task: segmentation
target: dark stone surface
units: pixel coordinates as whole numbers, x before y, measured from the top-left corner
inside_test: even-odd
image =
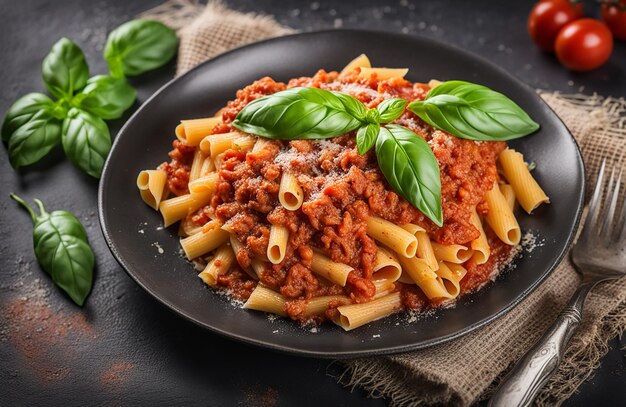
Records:
[[[330,375],[340,373],[340,368],[325,361],[279,354],[229,341],[200,329],[167,311],[132,282],[114,261],[103,240],[97,221],[96,197],[97,181],[79,173],[58,151],[31,168],[16,173],[9,166],[5,147],[0,150],[0,232],[0,304],[2,308],[0,331],[0,405],[126,405],[151,402],[161,404],[252,405],[385,405],[385,401],[366,399],[364,393],[341,388]],[[607,96],[626,97],[626,43],[617,44],[609,63],[596,71],[577,75],[564,70],[552,56],[547,56],[534,49],[525,32],[525,19],[533,1],[417,2],[406,1],[308,2],[269,0],[228,0],[233,7],[246,11],[259,11],[274,14],[280,22],[305,31],[336,26],[367,28],[423,35],[451,43],[488,58],[533,87],[573,92],[596,93]],[[58,37],[69,36],[84,49],[93,74],[107,70],[100,54],[107,32],[161,0],[90,2],[78,0],[58,1],[4,1],[0,3],[0,86],[0,112],[4,112],[16,98],[25,93],[44,90],[40,77],[40,62]],[[39,196],[50,209],[66,209],[75,213],[85,225],[97,258],[95,287],[83,310],[71,304],[38,267],[32,252],[31,227],[28,216],[7,197],[12,190],[29,200]],[[617,405],[623,402],[626,368],[619,341],[615,339],[594,378],[582,385],[579,390],[565,405]],[[140,104],[173,75],[172,64],[134,80]],[[109,124],[113,136],[128,116]],[[596,4],[586,1],[587,8],[596,14]]]

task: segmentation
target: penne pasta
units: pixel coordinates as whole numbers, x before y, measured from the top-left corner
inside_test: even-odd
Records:
[[[179,236],[184,237],[190,236],[194,234],[198,233],[202,230],[202,226],[197,225],[192,219],[189,215],[182,219],[180,223],[179,230]]]
[[[340,75],[344,75],[358,68],[371,68],[371,64],[368,57],[364,54],[361,54],[347,64],[341,71]]]
[[[287,316],[285,309],[286,302],[284,297],[280,294],[270,289],[258,284],[251,294],[247,301],[244,303],[243,308],[267,312],[283,316]]]
[[[252,150],[253,154],[261,150],[270,144],[271,144],[271,140],[262,137],[258,137]]]
[[[247,151],[252,149],[256,143],[257,138],[252,136],[244,135],[233,140],[232,144],[232,148],[233,148],[239,151]]]
[[[219,174],[214,172],[202,177],[198,178],[193,181],[189,182],[188,186],[190,193],[195,194],[213,194],[219,180]]]
[[[375,216],[370,216],[367,225],[367,234],[374,239],[388,247],[400,256],[409,258],[415,256],[417,249],[417,240],[415,236],[401,227],[383,219]]]
[[[294,211],[300,208],[303,202],[304,194],[302,189],[293,175],[288,172],[283,172],[280,184],[278,197],[281,204],[286,210]]]
[[[511,149],[506,149],[499,154],[499,161],[506,178],[514,190],[516,198],[520,205],[526,212],[530,214],[541,204],[550,202],[548,197],[536,181],[528,169],[522,154]]]
[[[507,202],[508,205],[511,209],[513,211],[515,207],[516,200],[515,193],[511,185],[509,184],[500,184],[499,187],[502,194]]]
[[[383,279],[381,280],[372,281],[376,289],[375,294],[372,299],[375,299],[381,297],[388,294],[394,290],[395,286],[394,282],[390,280]]]
[[[161,201],[167,196],[167,172],[160,170],[142,170],[137,177],[137,186],[140,192],[141,197],[145,203],[154,209],[158,211]]]
[[[472,257],[472,249],[465,246],[456,244],[452,245],[445,245],[433,242],[431,242],[434,254],[437,260],[442,261],[446,261],[454,263],[462,264],[468,260]]]
[[[216,221],[212,221],[205,225],[200,232],[180,240],[180,243],[187,258],[187,259],[191,260],[203,255],[225,244],[229,239],[229,233],[220,228],[221,225]]]
[[[343,305],[351,303],[350,299],[346,296],[342,295],[331,295],[327,296],[313,297],[307,304],[303,313],[305,317],[309,317],[323,314],[329,307],[329,303],[334,302],[339,303]]]
[[[311,263],[311,270],[315,273],[340,286],[345,286],[347,281],[348,275],[354,269],[350,266],[342,263],[335,262],[317,250],[313,250],[313,257]]]
[[[204,162],[205,157],[200,149],[195,149],[194,156],[189,174],[189,182],[193,181],[201,176],[202,166]]]
[[[489,211],[486,217],[487,222],[491,228],[500,239],[500,240],[509,245],[517,245],[521,239],[521,233],[519,225],[510,207],[501,193],[497,183],[494,184],[493,188],[485,194],[485,200],[489,207]]]
[[[462,268],[465,270],[462,266],[452,263],[441,262],[438,269],[436,273],[438,277],[441,281],[444,288],[450,296],[446,298],[456,298],[460,293],[460,281],[466,273],[459,273],[458,271],[454,271],[449,267],[450,263]]]
[[[371,279],[374,280],[388,280],[392,282],[397,280],[400,276],[402,272],[402,269],[395,255],[383,248],[379,248],[374,259],[373,272]]]
[[[424,260],[414,257],[412,258],[401,258],[399,259],[404,271],[419,287],[429,299],[450,298],[450,294],[446,289],[442,281],[434,271],[430,269]]]
[[[403,78],[408,72],[408,68],[372,68],[362,67],[358,77],[370,79],[374,76],[379,80],[385,80],[395,78]]]
[[[430,89],[433,89],[442,84],[442,82],[438,80],[434,79],[432,79],[428,82],[428,87],[429,85]]]
[[[181,120],[181,123],[176,128],[175,134],[179,140],[189,146],[195,146],[199,145],[202,139],[211,133],[214,127],[222,122],[220,117],[211,117],[209,118],[205,118],[189,120]]]
[[[476,208],[474,208],[471,214],[470,220],[473,226],[479,231],[480,235],[479,237],[471,242],[471,248],[473,252],[472,256],[477,264],[483,264],[487,262],[490,256],[491,251],[489,245],[481,220],[479,216],[476,211]]]
[[[239,138],[243,135],[238,132],[231,132],[229,133],[213,134],[203,138],[201,141],[199,146],[203,153],[210,156],[215,160],[216,156],[233,147],[233,141]]]
[[[243,246],[234,234],[230,233],[229,239],[232,250],[235,256],[235,260],[237,260],[236,255],[241,251]],[[253,267],[245,267],[247,268],[241,267],[251,278],[257,280],[259,279],[258,275]],[[224,229],[223,225],[222,227],[223,231]]]
[[[425,229],[417,225],[411,224],[407,224],[400,226],[404,229],[411,233],[416,237],[417,241],[417,248],[416,255],[417,257],[425,260],[428,265],[432,270],[436,270],[439,266],[439,263],[435,256],[434,251],[433,251],[430,238],[426,232]]]
[[[165,227],[167,227],[187,216],[189,213],[193,212],[209,203],[213,193],[207,192],[201,193],[192,193],[168,199],[161,202],[159,206],[159,209],[162,215]]]
[[[233,264],[235,260],[235,255],[231,247],[231,246],[225,244],[216,251],[214,257],[207,264],[205,268],[198,276],[200,278],[209,286],[215,286],[217,283],[218,276],[227,272]]]
[[[390,315],[401,308],[401,299],[399,291],[390,294],[369,302],[358,304],[353,304],[341,306],[337,308],[339,315],[334,322],[347,331],[354,329],[368,323]]]
[[[274,264],[278,264],[282,262],[285,256],[289,236],[289,232],[287,228],[283,226],[272,225],[270,231],[269,241],[267,251],[267,256],[270,262]]]

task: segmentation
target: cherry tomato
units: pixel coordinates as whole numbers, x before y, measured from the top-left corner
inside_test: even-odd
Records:
[[[528,31],[533,41],[544,51],[554,51],[556,37],[561,29],[570,22],[583,17],[583,10],[582,3],[566,0],[542,0],[533,7],[528,19]]]
[[[603,19],[606,23],[613,34],[614,37],[622,40],[626,40],[626,0],[622,0],[618,3],[611,3],[603,2],[601,6],[601,14]]]
[[[611,33],[607,26],[600,21],[590,18],[586,18],[571,22],[562,29],[559,33],[556,40],[556,54],[561,64],[574,71],[586,71],[594,69],[606,62],[610,56],[613,46],[613,41]]]

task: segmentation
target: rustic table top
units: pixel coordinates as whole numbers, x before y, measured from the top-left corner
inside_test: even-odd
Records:
[[[363,391],[341,388],[332,376],[341,373],[339,366],[328,361],[292,356],[255,348],[220,337],[181,319],[160,305],[130,279],[112,257],[102,237],[97,218],[97,181],[81,174],[58,152],[18,174],[9,166],[6,148],[0,150],[0,180],[3,192],[0,196],[0,303],[3,311],[0,320],[0,400],[9,405],[124,405],[156,401],[160,404],[250,405],[270,406],[305,404],[384,406],[387,401],[367,399]],[[524,23],[533,1],[504,2],[500,1],[354,1],[302,2],[295,0],[227,0],[235,9],[273,14],[282,23],[304,31],[335,27],[366,28],[421,35],[445,41],[484,56],[535,88],[626,97],[626,43],[617,44],[610,62],[599,70],[584,74],[572,74],[561,67],[554,57],[543,55],[530,43]],[[0,86],[0,113],[24,93],[44,90],[40,75],[40,62],[55,41],[65,35],[76,41],[85,52],[92,73],[104,73],[107,68],[100,54],[108,31],[162,0],[48,1],[20,0],[0,3]],[[68,209],[77,215],[85,226],[97,258],[95,287],[83,310],[73,305],[38,267],[32,251],[31,226],[28,216],[7,197],[12,190],[28,199],[40,197],[50,209]],[[565,405],[617,405],[625,399],[624,380],[626,368],[617,338],[594,376]],[[139,92],[136,107],[174,75],[174,63],[131,81]],[[113,136],[132,112],[110,125]],[[588,1],[589,10],[598,7]]]

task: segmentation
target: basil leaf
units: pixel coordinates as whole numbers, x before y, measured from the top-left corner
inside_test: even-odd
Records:
[[[380,113],[380,123],[388,123],[393,121],[397,119],[403,113],[408,101],[400,98],[393,98],[385,100],[378,105],[377,109]]]
[[[447,81],[428,92],[425,100],[413,102],[407,107],[413,112],[430,125],[458,137],[472,140],[493,141],[503,141],[523,137],[537,130],[540,126],[535,122],[514,102],[504,95],[483,86],[462,81]]]
[[[61,140],[61,121],[52,115],[51,111],[47,110],[40,110],[31,117],[30,120],[14,131],[9,141],[8,148],[9,159],[12,166],[16,169],[20,167],[32,164],[38,161],[50,152]]]
[[[316,88],[293,88],[254,100],[247,105],[241,110],[232,124],[236,128],[244,132],[274,139],[318,139],[334,137],[354,130],[364,124],[350,112],[358,109],[354,103],[349,109],[345,103],[348,97],[360,102],[348,95],[338,96],[336,93]]]
[[[68,100],[72,98],[74,93],[83,88],[89,75],[88,67],[83,52],[74,42],[69,39],[64,37],[59,40],[52,48],[50,52],[43,61],[42,68],[42,77],[50,93],[59,99],[64,98]]]
[[[62,134],[62,142],[64,150],[69,159],[78,167],[88,174],[99,179],[105,161],[111,147],[111,141],[108,127],[103,120],[87,112],[72,108],[69,112],[67,117],[63,123]]]
[[[346,111],[355,118],[361,121],[365,121],[366,115],[367,110],[364,104],[357,99],[347,94],[333,91],[332,94],[336,96],[341,102],[344,106]]]
[[[392,188],[401,196],[434,222],[440,228],[443,224],[443,219],[441,199],[441,188],[440,173],[438,163],[427,142],[416,134],[404,127],[396,125],[389,125],[381,128],[376,143],[376,153],[380,169]]]
[[[141,20],[132,20],[123,24],[109,34],[104,51],[104,56],[113,77],[134,76],[157,68],[168,62],[176,53],[178,42],[175,31],[157,21]]]
[[[48,214],[40,200],[35,199],[40,211],[39,215],[15,194],[9,195],[28,211],[34,223],[33,236],[34,249],[37,260],[42,267],[51,277],[55,284],[64,290],[76,304],[82,306],[92,287],[93,281],[94,255],[88,243],[85,231],[82,225],[74,215],[66,211],[55,211]]]
[[[12,134],[20,127],[29,121],[41,110],[52,110],[55,106],[53,101],[46,95],[39,93],[30,93],[23,96],[12,105],[7,112],[4,119],[1,132],[3,141],[8,141]]]
[[[110,77],[112,76],[99,75],[89,79],[84,89],[74,97],[73,104],[77,107],[89,112],[106,120],[116,119],[122,116],[124,112],[134,103],[136,96],[136,92],[134,88],[127,83],[125,79]]]
[[[374,124],[379,124],[380,122],[380,112],[376,109],[368,109],[366,113],[365,118],[367,122],[367,123]]]
[[[364,154],[368,151],[373,147],[375,143],[380,130],[380,125],[372,123],[366,125],[359,128],[356,135],[357,150],[360,155]]]

